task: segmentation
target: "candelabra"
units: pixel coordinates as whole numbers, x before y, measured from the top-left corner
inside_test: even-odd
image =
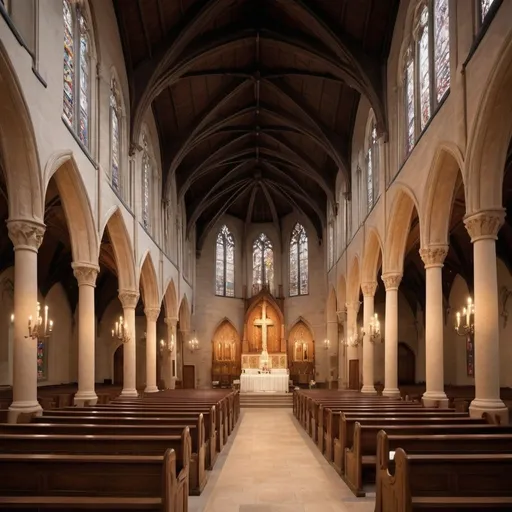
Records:
[[[129,342],[130,338],[128,332],[127,325],[124,321],[122,316],[120,316],[119,321],[115,323],[114,329],[112,329],[112,338],[116,338],[125,344]]]
[[[330,341],[329,339],[325,339],[323,343],[324,350],[328,350],[330,347]]]
[[[464,337],[472,336],[474,333],[474,316],[475,308],[473,303],[471,297],[468,297],[467,306],[463,308],[462,313],[457,311],[456,316],[456,321],[455,330],[458,335]],[[461,317],[465,318],[465,324],[461,326]]]
[[[370,342],[374,343],[382,340],[381,339],[380,323],[378,319],[378,315],[376,312],[372,317],[370,321],[369,328],[369,336]]]
[[[37,302],[37,306],[36,319],[33,323],[33,317],[29,315],[28,324],[28,334],[25,338],[40,339],[47,339],[50,337],[53,330],[53,321],[49,319],[49,307],[46,305],[44,308],[44,317],[41,316],[41,307],[39,302]],[[12,315],[10,320],[14,321],[14,315]]]
[[[175,347],[175,342],[174,335],[171,335],[171,336],[170,340],[165,341],[164,339],[161,339],[159,345],[160,352],[163,354],[165,352],[169,354],[173,354]]]
[[[343,344],[348,347],[356,347],[362,343],[363,339],[365,333],[363,328],[361,328],[358,333],[357,328],[355,334],[351,334],[348,338],[343,340]]]
[[[194,336],[188,341],[188,347],[191,353],[192,353],[199,349],[199,342],[194,332]]]

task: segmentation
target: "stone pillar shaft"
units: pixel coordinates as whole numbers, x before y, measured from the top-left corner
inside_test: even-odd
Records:
[[[365,335],[363,341],[363,386],[361,392],[371,394],[377,394],[374,385],[374,345],[371,340],[370,331],[370,324],[374,314],[374,297],[377,286],[376,282],[362,283],[363,296],[364,298],[363,308],[364,328]]]
[[[347,323],[346,321],[347,330],[345,336],[345,340],[348,341],[350,337],[355,338],[358,336],[357,321],[357,316],[360,305],[359,301],[347,303]],[[359,361],[359,351],[358,346],[347,345],[346,350],[346,372],[348,388],[351,384],[350,365],[350,361],[357,360]],[[360,368],[357,376],[358,382],[357,388],[359,388],[360,378]]]
[[[95,392],[95,301],[94,290],[99,267],[90,264],[80,263],[73,263],[74,274],[78,282],[79,290],[78,315],[78,390],[74,398],[75,405],[84,406],[87,402],[91,405],[96,404],[98,398]]]
[[[385,320],[385,335],[384,339],[385,347],[385,387],[383,393],[384,396],[399,397],[400,393],[398,387],[398,288],[403,275],[396,273],[390,273],[382,276],[386,289]]]
[[[500,415],[502,422],[508,422],[508,410],[500,397],[500,367],[498,291],[495,243],[499,229],[503,223],[505,215],[503,210],[482,211],[467,217],[464,221],[473,243],[474,261],[474,303],[475,307],[474,324],[475,359],[475,397],[470,406],[470,416],[479,417],[485,412]]]
[[[9,409],[9,422],[15,422],[20,413],[34,413],[39,414],[42,410],[37,400],[37,340],[28,337],[28,320],[31,315],[34,320],[37,310],[38,291],[37,272],[37,253],[42,241],[45,229],[44,225],[33,221],[23,220],[9,220],[7,224],[10,238],[14,246],[15,256],[14,281],[14,311],[13,372],[13,401]]]
[[[158,389],[156,381],[156,364],[157,366],[156,353],[157,347],[156,324],[160,311],[158,308],[146,308],[145,313],[147,322],[146,335],[146,385],[145,392],[148,393],[158,392]]]
[[[135,315],[135,310],[139,297],[139,292],[124,290],[119,292],[119,298],[123,307],[123,313],[125,325],[125,332],[127,339],[123,347],[124,354],[123,381],[123,388],[121,396],[125,397],[133,397],[137,396],[136,383],[136,338]]]
[[[425,322],[426,326],[425,333],[426,355],[426,391],[423,396],[423,402],[426,407],[440,406],[447,407],[448,400],[444,391],[444,374],[443,305],[442,282],[442,271],[443,263],[448,251],[447,246],[431,246],[420,250],[420,254],[425,265],[426,273],[426,309]]]
[[[176,330],[178,319],[174,317],[165,318],[165,322],[167,325],[167,335],[169,344],[174,337],[174,350],[170,353],[165,353],[163,363],[164,369],[164,380],[168,389],[175,389],[176,382],[176,368],[174,375],[173,372],[173,362],[175,369],[176,367],[176,356],[178,348],[177,336],[177,332]]]

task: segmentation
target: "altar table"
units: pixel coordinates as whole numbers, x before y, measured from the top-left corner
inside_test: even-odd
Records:
[[[288,392],[289,384],[289,375],[285,374],[242,374],[240,378],[240,390],[242,393],[247,392]]]

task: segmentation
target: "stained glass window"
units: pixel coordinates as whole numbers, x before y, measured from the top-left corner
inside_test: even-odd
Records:
[[[119,93],[115,79],[112,79],[110,97],[110,109],[111,131],[111,174],[112,186],[118,193],[120,190],[120,109]]]
[[[371,211],[375,203],[378,192],[378,146],[377,133],[375,119],[373,118],[370,127],[367,144],[368,144],[367,155],[366,159],[367,163],[367,197],[368,211]]]
[[[430,74],[429,51],[429,15],[427,5],[422,10],[419,23],[420,23],[418,46],[419,81],[420,113],[420,128],[422,131],[430,118],[431,113],[430,90]]]
[[[47,379],[47,344],[45,338],[37,338],[37,380],[42,381]]]
[[[144,134],[143,139],[142,171],[142,221],[143,227],[148,231],[150,227],[150,191],[151,169],[151,164],[146,136]]]
[[[234,297],[234,254],[235,244],[233,236],[225,224],[218,233],[216,244],[216,295],[230,297]]]
[[[260,289],[264,284],[272,291],[274,287],[274,269],[273,246],[271,241],[264,233],[260,233],[253,243],[253,285]]]
[[[414,83],[415,85],[414,72],[414,61],[412,49],[409,49],[406,59],[405,68],[405,84],[406,106],[406,131],[407,135],[406,140],[406,148],[408,154],[411,151],[415,143],[415,90]]]
[[[87,147],[89,146],[90,85],[89,81],[90,59],[90,40],[87,22],[81,11],[78,3],[72,3],[67,0],[63,0],[64,39],[63,90],[63,115],[65,119],[76,132],[81,142]],[[78,82],[76,79],[78,74]]]
[[[297,223],[292,232],[290,244],[290,296],[303,295],[308,294],[308,240],[306,230],[301,224]]]
[[[482,24],[489,11],[494,1],[495,0],[480,0],[480,21]]]
[[[437,102],[440,102],[450,87],[450,66],[449,31],[449,0],[435,0],[434,5],[434,31],[435,35],[434,46],[434,64],[436,96]]]
[[[328,226],[328,267],[330,270],[334,264],[334,224],[332,220],[330,220]]]

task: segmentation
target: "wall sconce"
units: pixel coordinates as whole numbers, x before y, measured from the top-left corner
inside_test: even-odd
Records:
[[[112,329],[112,338],[116,338],[125,344],[129,342],[130,338],[128,334],[127,327],[126,323],[124,321],[122,316],[120,316],[119,321],[115,323],[114,329]]]

